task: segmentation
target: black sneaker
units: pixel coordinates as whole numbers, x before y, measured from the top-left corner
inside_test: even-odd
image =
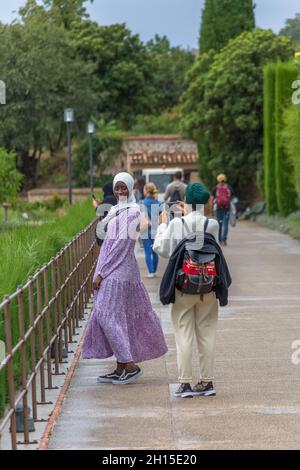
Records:
[[[188,398],[193,397],[194,395],[190,384],[188,383],[185,383],[181,384],[177,391],[174,394],[175,397]]]
[[[205,385],[201,382],[199,382],[194,388],[193,386],[192,392],[194,396],[215,396],[216,394],[216,393],[213,386],[213,382],[209,382],[209,383]]]
[[[97,380],[98,383],[111,383],[115,380],[117,380],[122,376],[115,371],[112,373],[101,376],[98,377]]]
[[[112,381],[112,383],[117,385],[128,384],[135,381],[142,373],[141,369],[137,366],[133,371],[129,371],[125,369],[119,378]]]

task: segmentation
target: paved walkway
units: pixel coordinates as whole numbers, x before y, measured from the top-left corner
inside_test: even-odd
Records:
[[[244,221],[231,231],[230,246],[225,249],[233,279],[229,306],[220,310],[220,315],[216,361],[216,381],[217,396],[212,398],[175,399],[172,394],[177,384],[176,354],[169,309],[161,307],[157,298],[158,280],[145,280],[153,304],[161,319],[169,348],[168,354],[161,359],[143,364],[143,375],[136,384],[120,387],[96,383],[96,376],[112,367],[114,361],[80,360],[61,412],[48,446],[49,449],[256,449],[283,449],[300,448],[300,403],[299,399],[300,381],[300,365],[292,365],[292,342],[300,339],[300,243],[286,236]],[[137,253],[144,276],[145,272],[143,253],[139,248]]]

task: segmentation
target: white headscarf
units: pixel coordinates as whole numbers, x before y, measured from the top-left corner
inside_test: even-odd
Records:
[[[96,230],[98,237],[103,239],[105,238],[106,228],[110,220],[114,218],[118,211],[123,210],[127,208],[133,208],[140,211],[140,208],[136,201],[135,197],[133,193],[134,184],[134,180],[130,173],[122,172],[117,174],[114,178],[113,183],[113,189],[115,189],[116,184],[119,182],[123,182],[126,186],[129,192],[128,198],[125,200],[119,200],[117,205],[112,207],[107,215],[102,221],[98,223]]]
[[[118,182],[123,182],[126,186],[129,192],[129,194],[127,200],[119,201],[117,205],[112,208],[116,211],[120,210],[121,208],[128,207],[135,207],[139,208],[139,206],[137,205],[135,197],[133,193],[134,184],[134,180],[132,176],[128,173],[124,172],[120,172],[122,173],[117,174],[114,179],[113,182],[113,188],[115,191],[115,187]]]

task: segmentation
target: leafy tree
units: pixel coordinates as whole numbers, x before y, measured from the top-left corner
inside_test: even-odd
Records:
[[[35,16],[38,14],[44,14],[48,13],[47,17],[52,19],[55,24],[62,26],[69,31],[74,23],[88,17],[86,9],[84,5],[88,0],[42,0],[42,4],[38,4],[36,0],[27,0],[25,6],[21,7],[19,10],[21,17]],[[88,1],[93,2],[93,0]]]
[[[95,90],[97,94],[98,111],[104,117],[105,121],[116,120],[123,129],[128,129],[135,120],[135,116],[139,114],[150,114],[154,111],[155,99],[155,91],[152,84],[152,71],[151,62],[147,55],[146,50],[138,35],[133,35],[123,23],[110,26],[100,26],[96,23],[89,21],[82,21],[75,26],[72,32],[73,42],[79,55],[82,59],[91,63],[95,66],[95,73],[93,77]]]
[[[189,77],[190,83],[187,92],[183,95],[182,106],[183,119],[182,126],[187,134],[204,139],[207,155],[206,159],[207,165],[206,171],[212,173],[223,172],[227,173],[232,184],[246,197],[256,183],[257,171],[261,169],[263,148],[263,67],[268,61],[287,60],[292,56],[292,46],[288,39],[277,36],[270,31],[255,30],[251,32],[246,32],[229,42],[227,46],[215,55],[201,55],[197,61]]]
[[[131,128],[130,132],[133,134],[139,134],[137,135],[146,134],[180,134],[180,115],[178,109],[173,109],[172,111],[164,113],[158,116],[138,116],[136,124]]]
[[[55,24],[49,18],[46,11],[37,7],[36,14],[32,14],[32,10],[25,11],[21,21],[8,26],[0,26],[0,57],[1,75],[6,84],[7,94],[7,104],[1,108],[0,131],[0,138],[7,149],[16,151],[18,155],[18,166],[26,177],[24,182],[26,189],[36,183],[37,166],[44,148],[50,148],[52,153],[62,145],[65,135],[63,117],[63,109],[70,106],[75,108],[76,124],[79,129],[84,129],[86,121],[95,109],[95,98],[90,85],[90,77],[93,70],[91,66],[76,57],[75,51],[69,40],[69,35],[63,27]],[[33,8],[35,2],[31,2]]]
[[[4,149],[0,147],[0,202],[1,204],[10,200],[16,197],[21,185],[22,175],[17,171],[16,166],[16,156],[14,153],[8,152]]]
[[[101,186],[103,181],[103,174],[106,169],[111,163],[113,159],[121,154],[124,135],[126,134],[118,130],[114,122],[105,123],[102,118],[97,125],[98,130],[93,136],[93,145],[94,165],[97,170],[96,173],[95,186]],[[89,186],[89,139],[85,138],[81,143],[77,151],[77,157],[75,167],[75,175],[79,186]]]
[[[188,71],[195,61],[195,56],[191,51],[183,49],[179,47],[172,47],[166,36],[162,37],[156,35],[154,39],[148,42],[146,46],[152,64],[153,76],[153,85],[155,89],[156,105],[156,115],[171,109],[178,104],[180,97],[185,90],[185,78]]]
[[[294,19],[287,19],[285,23],[285,27],[280,30],[279,34],[287,37],[291,39],[293,43],[294,47],[300,47],[300,13],[297,13]]]
[[[198,145],[198,152],[200,157],[199,166],[199,173],[204,182],[210,187],[214,185],[215,178],[209,166],[211,158],[210,150],[209,146],[206,142],[205,133],[199,130],[203,128],[203,115],[199,113],[198,105],[204,100],[206,85],[204,78],[208,72],[210,67],[214,59],[215,53],[212,49],[209,53],[204,53],[199,55],[194,65],[189,72],[187,76],[187,83],[189,84],[187,92],[183,94],[182,98],[181,115],[182,113],[181,128],[181,134],[195,140]]]
[[[252,0],[206,0],[202,15],[202,21],[200,33],[200,49],[201,53],[207,52],[214,48],[215,51],[219,51],[227,44],[230,39],[238,36],[245,31],[250,31],[255,28],[254,5]]]

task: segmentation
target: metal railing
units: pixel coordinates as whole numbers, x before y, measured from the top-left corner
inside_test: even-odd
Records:
[[[92,291],[92,278],[99,250],[95,240],[95,229],[97,219],[72,240],[53,258],[33,275],[24,286],[20,287],[0,304],[0,319],[5,332],[4,337],[6,350],[4,359],[0,365],[0,379],[5,385],[5,399],[7,404],[2,421],[0,419],[0,439],[4,429],[10,423],[11,441],[11,447],[14,451],[19,444],[29,444],[29,400],[32,407],[32,416],[34,421],[38,421],[38,405],[48,404],[46,396],[47,391],[58,387],[53,387],[52,380],[52,375],[60,375],[60,367],[63,361],[63,354],[72,342],[75,331],[84,315],[84,310],[91,297]],[[17,442],[16,409],[19,404],[23,404],[24,421],[24,442]]]

